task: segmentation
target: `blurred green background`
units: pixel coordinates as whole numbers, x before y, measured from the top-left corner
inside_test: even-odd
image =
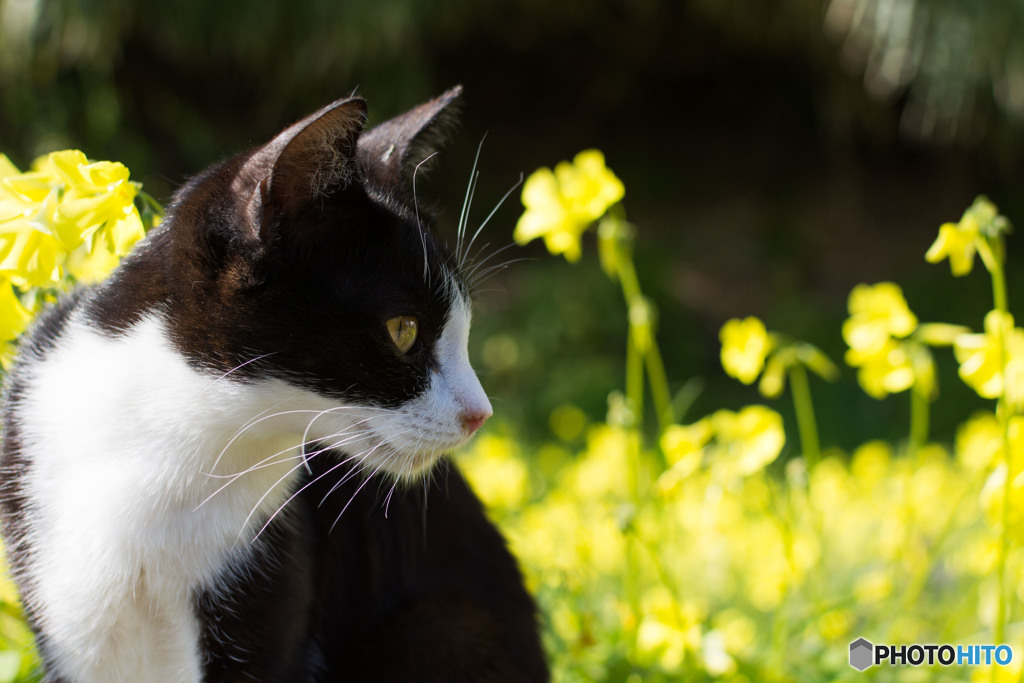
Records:
[[[382,120],[461,82],[466,90],[462,129],[444,152],[426,191],[441,208],[441,233],[452,235],[477,145],[487,132],[471,226],[476,226],[521,175],[598,146],[627,187],[625,206],[639,230],[637,249],[642,282],[660,308],[659,336],[673,389],[697,396],[688,417],[756,401],[756,391],[724,377],[718,359],[718,328],[731,316],[759,315],[769,327],[818,344],[841,364],[846,295],[857,282],[899,281],[920,319],[956,322],[980,328],[990,289],[984,271],[954,283],[945,265],[927,266],[922,257],[941,222],[958,219],[977,193],[987,193],[1011,219],[1024,223],[1020,186],[1024,173],[1024,3],[1017,0],[496,0],[336,0],[144,3],[121,0],[0,0],[0,149],[22,168],[38,153],[77,147],[93,158],[122,161],[163,202],[182,181],[214,161],[267,138],[290,121],[357,88],[370,102],[371,122]],[[497,257],[528,257],[497,274],[478,295],[472,355],[500,416],[528,441],[544,439],[551,410],[569,402],[601,420],[608,391],[622,385],[625,318],[618,290],[599,270],[593,250],[571,269],[534,244]],[[900,439],[906,425],[906,395],[879,402],[862,394],[847,368],[844,383],[814,386],[823,444],[849,448],[871,437]],[[942,401],[935,406],[932,436],[945,441],[976,397],[957,380],[951,358],[940,358]],[[520,207],[516,195],[496,214],[482,237],[492,250],[508,244]],[[1010,302],[1024,301],[1020,250],[1010,238]],[[792,427],[787,399],[775,402]]]

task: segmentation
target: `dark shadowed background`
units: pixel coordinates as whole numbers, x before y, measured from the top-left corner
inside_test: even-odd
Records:
[[[639,230],[637,249],[642,283],[661,309],[659,335],[674,390],[703,388],[687,418],[760,400],[755,391],[725,377],[718,362],[717,330],[728,317],[759,315],[770,328],[816,343],[842,365],[841,327],[849,290],[858,282],[897,281],[922,321],[950,321],[980,327],[991,296],[984,271],[954,281],[945,265],[927,265],[922,258],[942,221],[956,220],[979,192],[989,195],[1011,219],[1024,224],[1021,195],[1024,106],[1024,3],[1017,0],[497,0],[337,0],[143,3],[120,0],[0,0],[0,149],[22,168],[37,154],[74,146],[93,158],[123,161],[152,194],[165,202],[180,182],[213,161],[266,139],[282,126],[356,88],[370,103],[372,124],[460,83],[466,87],[461,130],[443,153],[423,191],[442,208],[438,228],[451,235],[477,146],[486,132],[471,226],[479,223],[521,175],[597,146],[625,184],[627,213]],[[534,259],[509,266],[479,294],[472,354],[497,410],[519,434],[543,438],[551,409],[571,402],[601,420],[607,391],[621,385],[625,323],[618,289],[600,273],[591,243],[582,263],[570,267],[535,245],[504,253]],[[898,439],[905,429],[906,395],[875,402],[859,391],[848,367],[840,384],[814,383],[824,445],[852,446],[873,435]],[[952,360],[943,356],[933,435],[944,440],[975,398],[957,381]],[[494,248],[508,244],[520,208],[517,192],[488,225],[482,238]],[[1024,302],[1021,237],[1010,237],[1010,302]],[[786,414],[787,399],[772,404]]]

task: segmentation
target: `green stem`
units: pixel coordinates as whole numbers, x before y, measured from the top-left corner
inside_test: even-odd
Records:
[[[803,365],[799,363],[795,363],[789,366],[789,376],[801,446],[808,469],[812,469],[820,459],[820,447],[816,422],[807,373]]]
[[[915,387],[911,388],[909,449],[910,456],[916,454],[927,442],[929,431],[929,397],[921,391]]]
[[[628,489],[633,513],[638,509],[640,497],[639,489],[641,444],[644,387],[643,382],[643,356],[635,344],[632,332],[627,335],[626,400],[630,419],[627,427],[627,449]],[[626,596],[636,623],[640,619],[640,610],[639,561],[637,555],[637,543],[635,533],[626,533]]]
[[[1010,547],[1009,528],[1009,508],[1012,488],[1011,454],[1009,430],[1010,410],[1006,388],[1007,342],[1004,328],[1001,320],[998,329],[998,341],[1000,361],[1004,381],[1003,390],[997,401],[997,416],[1002,434],[1004,479],[997,567],[998,596],[997,611],[994,627],[994,644],[1004,644],[1006,623],[1008,616],[1008,602],[1010,595],[1007,584],[1007,563]],[[999,238],[994,238],[995,245],[988,245],[995,257],[989,269],[992,279],[994,306],[1002,314],[1008,313],[1008,305],[1002,244]],[[996,680],[997,668],[993,666],[992,681]]]
[[[659,437],[675,420],[674,409],[663,361],[659,348],[654,340],[652,335],[650,345],[645,355],[648,376],[654,406],[657,413],[659,428]]]
[[[659,432],[663,432],[674,420],[674,413],[671,395],[661,354],[652,329],[649,345],[643,355],[647,370],[655,410],[659,426]],[[632,257],[623,258],[618,270],[618,274],[627,309],[637,300],[643,296]],[[638,421],[642,413],[638,412]]]
[[[618,273],[625,300],[627,304],[631,302],[636,298],[642,295],[632,257],[622,260],[619,267]]]

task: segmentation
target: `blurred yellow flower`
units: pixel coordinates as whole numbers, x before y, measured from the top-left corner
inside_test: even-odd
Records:
[[[752,405],[743,408],[737,413],[725,410],[716,411],[710,418],[716,435],[719,452],[715,464],[716,470],[728,477],[743,477],[759,471],[778,457],[786,440],[781,415],[765,406]]]
[[[1014,326],[1014,317],[1010,314],[994,310],[985,315],[984,334],[965,334],[958,337],[954,343],[954,354],[960,365],[959,376],[982,397],[991,399],[1000,397],[1006,390],[1006,397],[1012,409],[1017,410],[1024,406],[1024,330]]]
[[[684,426],[678,425],[670,425],[665,431],[661,439],[661,447],[669,465],[674,466],[684,461],[695,453],[700,454],[703,448],[710,440],[713,434],[710,420],[706,418],[692,424]],[[691,468],[691,462],[684,465],[688,472],[692,472],[700,462],[699,458]]]
[[[659,442],[669,468],[661,474],[656,482],[656,489],[659,494],[666,495],[673,493],[685,479],[695,472],[701,466],[704,455],[704,448],[709,442],[713,435],[710,419],[706,418],[693,424],[684,426],[674,424],[667,427]]]
[[[721,352],[721,362],[727,374],[738,379],[745,384],[753,383],[764,367],[766,357],[771,350],[772,344],[763,322],[755,317],[748,317],[742,320],[733,318],[724,324],[720,331],[719,336],[722,345]]]
[[[848,302],[849,318],[843,323],[842,334],[849,348],[844,356],[847,364],[858,369],[858,380],[864,390],[873,397],[880,399],[890,394],[907,390],[917,381],[928,383],[934,379],[930,371],[930,357],[920,364],[921,376],[917,374],[910,348],[902,339],[914,332],[918,324],[917,318],[910,310],[899,286],[889,281],[873,285],[859,284],[851,292]],[[931,385],[924,393],[930,393]]]
[[[889,338],[882,346],[873,352],[865,352],[850,348],[845,355],[845,360],[852,367],[858,368],[858,380],[862,388],[871,396],[878,399],[884,398],[891,393],[898,393],[908,389],[914,384],[915,376],[910,357],[903,343]]]
[[[958,223],[945,223],[940,227],[938,236],[926,253],[925,258],[929,263],[938,263],[947,257],[950,262],[951,271],[954,276],[962,276],[970,273],[973,267],[974,257],[978,250],[978,240],[1008,230],[1008,221],[998,213],[996,206],[985,197],[978,197],[964,213]]]
[[[629,430],[602,424],[588,429],[586,452],[563,475],[562,481],[568,490],[579,500],[594,500],[607,496],[625,498],[628,479],[628,468],[627,455],[630,451],[629,440],[635,437]]]
[[[957,458],[969,472],[975,472],[986,468],[997,459],[1003,450],[1003,429],[995,415],[989,412],[981,412],[973,415],[957,429],[955,450]],[[1018,420],[1023,418],[1012,418]]]
[[[868,491],[874,490],[875,486],[885,480],[890,474],[889,469],[893,454],[890,445],[886,442],[875,440],[862,444],[853,452],[850,464],[850,474]]]
[[[597,150],[588,150],[578,153],[572,163],[561,161],[553,171],[547,168],[540,168],[528,177],[523,187],[522,202],[526,210],[517,223],[513,237],[521,245],[542,236],[551,254],[563,254],[567,260],[574,262],[580,258],[580,237],[588,227],[624,196],[624,186],[611,170],[606,167],[603,154]]]
[[[917,326],[917,318],[910,310],[899,286],[890,282],[883,282],[873,285],[859,284],[852,290],[848,300],[848,309],[851,316],[843,323],[842,336],[850,348],[863,353],[876,353],[881,351],[890,338],[904,338],[911,334]]]
[[[973,220],[962,220],[959,224],[947,223],[940,226],[938,237],[927,251],[925,257],[929,263],[938,263],[947,257],[950,262],[951,271],[954,276],[962,276],[970,273],[973,267],[974,258],[976,251],[976,241],[979,234],[977,222]]]
[[[649,590],[642,596],[642,611],[643,615],[637,630],[637,648],[642,658],[656,661],[662,670],[670,673],[676,671],[684,661],[687,651],[695,652],[701,647],[702,633],[703,609],[696,605],[688,603],[680,604],[670,592],[661,585]]]
[[[1003,511],[1004,492],[1007,476],[1007,468],[1005,463],[1000,463],[992,472],[984,484],[979,500],[982,508],[985,512],[989,522],[994,528],[1001,528],[1005,521],[1008,536],[1017,544],[1024,542],[1024,473],[1019,473],[1015,476],[1011,473],[1008,504],[1005,515]]]
[[[511,440],[488,434],[482,434],[476,438],[471,451],[459,460],[460,466],[477,494],[488,507],[508,509],[517,507],[527,498],[529,486],[528,469],[519,456],[513,450]]]

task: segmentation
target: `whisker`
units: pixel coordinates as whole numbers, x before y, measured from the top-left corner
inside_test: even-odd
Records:
[[[471,250],[474,243],[480,233],[490,220],[496,213],[511,194],[524,183],[524,178],[522,172],[518,180],[502,197],[494,208],[477,229],[466,248],[467,253]]]
[[[278,352],[269,352],[255,357],[244,362],[225,372],[213,379],[201,390],[200,395],[204,393],[215,384],[240,369],[250,364],[276,354]]]
[[[336,483],[332,487],[324,496],[318,505],[322,506],[329,496],[355,476],[359,471],[358,467],[352,470]],[[382,446],[387,445],[383,440],[377,445],[360,455],[360,464],[366,460],[375,451]],[[396,436],[403,436],[414,431],[411,429],[406,429],[394,435],[392,438]],[[381,466],[386,463],[399,452],[395,451],[382,462]]]
[[[279,506],[253,538],[253,542],[266,530],[274,519],[289,503],[306,490],[339,468],[344,466],[351,461],[354,457],[349,457],[332,466],[324,472],[312,479],[301,487]],[[323,452],[331,449],[324,449],[318,452]]]
[[[418,202],[416,190],[416,177],[420,167],[436,155],[438,152],[434,152],[418,163],[414,169],[412,181],[412,185],[415,213],[417,226],[420,232],[420,236],[423,248],[424,264],[423,280],[430,286],[430,277],[428,265],[428,258],[425,234],[420,219],[418,207]]]
[[[270,487],[268,489],[263,495],[250,512],[243,524],[239,533],[242,534],[250,521],[262,503],[271,492],[279,486],[281,482],[303,466],[301,464],[293,468]],[[359,456],[352,456],[343,460],[323,474],[317,477],[314,481],[318,481],[328,474],[330,472],[360,456],[364,459],[371,453],[384,443],[382,442]],[[284,508],[290,500],[294,499],[294,494],[280,506],[275,511],[252,540],[251,542],[255,542],[255,541],[269,525],[273,520]],[[322,452],[332,450],[332,448],[326,448],[319,452]],[[352,470],[354,471],[358,471],[358,466]],[[363,487],[360,486],[356,493]],[[377,470],[376,469],[374,473],[375,475]],[[335,524],[338,523],[336,519]],[[333,531],[333,524],[331,528]],[[383,466],[384,462],[380,465]]]
[[[397,451],[396,451],[377,466],[377,467],[357,488],[336,518],[329,531],[331,533],[355,498],[366,485],[380,470],[388,462],[397,455]]]
[[[282,416],[307,413],[316,413],[318,416],[326,411],[311,409],[296,409],[265,415],[274,408],[272,407],[260,412],[240,427],[220,452],[211,467],[211,471],[215,470],[221,459],[228,450],[235,442],[239,438],[247,431],[263,421]],[[329,410],[350,410],[387,412],[387,409],[370,406],[337,406]]]
[[[239,472],[225,475],[215,474],[213,471],[206,473],[206,477],[217,479],[221,478],[229,480],[206,498],[197,508],[202,506],[232,483],[244,475],[263,468],[283,463],[296,458],[302,458],[307,470],[312,474],[308,460],[326,450],[330,450],[359,439],[373,433],[372,429],[357,429],[367,423],[372,418],[366,417],[347,426],[342,430],[326,437],[307,439],[308,429],[300,442],[262,459],[255,464]],[[328,447],[311,454],[305,453],[305,449],[309,444],[337,438],[341,436],[347,436],[343,440],[335,442]],[[295,448],[300,448],[300,454],[275,462],[270,462],[275,458],[282,455]],[[291,412],[317,412],[313,420],[329,411],[287,411]],[[214,469],[220,459],[219,455],[214,464]]]
[[[466,194],[460,215],[457,231],[457,236],[456,249],[455,253],[457,262],[461,268],[464,262],[464,258],[462,250],[468,218],[469,211],[472,201],[472,197],[475,192],[476,179],[478,178],[477,167],[483,145],[488,133],[485,133],[479,143],[471,170],[469,183],[467,185]]]
[[[329,447],[322,448],[312,453],[305,453],[304,447],[321,439],[317,439],[298,444],[280,451],[239,472],[228,475],[221,475],[207,474],[206,477],[229,479],[214,491],[195,508],[199,509],[237,480],[246,475],[258,470],[286,463],[292,460],[300,459],[308,466],[308,460],[322,453],[359,439],[371,433],[371,430],[363,430],[347,436],[348,438],[334,443]],[[298,455],[271,462],[275,458],[280,456],[298,447],[303,451]],[[333,435],[328,438],[333,438],[347,434],[347,430]]]
[[[310,430],[315,421],[325,414],[326,414],[340,408],[340,407],[331,408],[324,410],[310,420],[305,429],[302,437],[303,451],[304,453],[304,447],[307,442],[307,438]],[[308,474],[313,475],[312,470],[307,461],[305,461],[305,466]]]

